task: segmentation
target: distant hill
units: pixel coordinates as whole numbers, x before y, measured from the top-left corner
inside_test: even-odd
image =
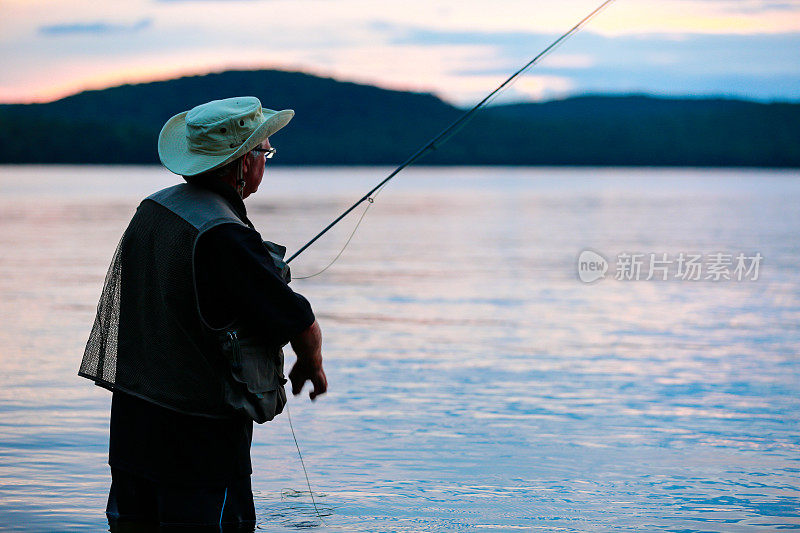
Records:
[[[397,164],[459,116],[463,111],[429,94],[394,91],[295,72],[267,71],[234,71],[83,92],[51,103],[23,105],[0,105],[0,163],[158,163],[156,140],[161,126],[170,116],[212,99],[251,94],[273,109],[292,108],[297,111],[294,121],[271,140],[280,152],[275,164]],[[800,103],[768,104],[722,99],[665,99],[634,95],[630,96],[582,96],[558,101],[497,106],[484,110],[444,146],[421,161],[427,164],[569,165],[667,165],[800,167]]]
[[[531,158],[569,161],[573,164],[619,165],[745,166],[800,167],[800,103],[759,103],[747,101],[722,99],[668,99],[632,95],[628,96],[585,96],[538,104],[509,105],[487,110],[490,115],[516,122],[520,127],[533,126],[546,137],[543,148],[536,148],[532,141],[529,146],[534,148]]]

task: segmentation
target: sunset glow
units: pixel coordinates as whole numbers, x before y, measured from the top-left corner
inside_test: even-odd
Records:
[[[274,68],[303,71],[387,87],[432,92],[457,103],[469,103],[529,59],[596,6],[596,2],[581,0],[567,2],[507,0],[491,8],[475,0],[436,2],[366,2],[359,0],[136,0],[99,3],[87,0],[8,0],[3,3],[4,16],[0,22],[0,54],[4,67],[0,75],[0,102],[46,102],[81,90],[238,68]],[[735,95],[764,99],[800,99],[800,1],[618,0],[591,22],[588,27],[519,82],[509,96],[521,99],[539,99],[584,92],[645,92],[680,95],[697,94]]]

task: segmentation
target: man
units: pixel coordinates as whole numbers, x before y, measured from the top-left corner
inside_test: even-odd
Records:
[[[285,402],[282,346],[289,342],[298,358],[289,375],[296,396],[307,380],[312,382],[311,400],[327,391],[327,381],[322,365],[320,328],[306,299],[289,288],[288,266],[282,261],[285,248],[264,241],[248,219],[243,200],[258,190],[268,160],[275,152],[268,138],[290,121],[295,112],[264,109],[254,96],[212,101],[170,118],[161,131],[158,145],[160,159],[167,169],[184,177],[187,183],[161,190],[142,202],[120,242],[108,274],[79,374],[112,391],[109,456],[112,478],[107,513],[112,530],[131,523],[151,522],[164,526],[255,526],[255,514],[250,481],[250,450],[253,420],[262,423],[281,413]]]

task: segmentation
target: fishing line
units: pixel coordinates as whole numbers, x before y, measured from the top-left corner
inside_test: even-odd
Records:
[[[309,478],[299,446],[293,426],[290,413],[288,403],[285,407],[291,431],[298,453],[307,484],[314,509],[317,516],[320,522],[324,523],[322,516],[318,508],[311,488]]]
[[[369,198],[365,208],[355,225],[341,249],[333,259],[323,268],[316,273],[304,276],[293,276],[292,279],[308,279],[316,276],[324,272],[337,261],[349,244],[352,239],[365,216],[374,203],[374,201],[377,196],[382,190],[381,188]]]
[[[412,164],[429,151],[436,149],[447,141],[465,125],[476,112],[496,97],[499,93],[512,85],[516,79],[561,45],[565,41],[577,32],[615,0],[606,0],[570,29],[550,44],[546,48],[508,78],[478,103],[463,114],[436,136],[414,153],[372,189],[341,214],[320,232],[285,261],[289,263],[304,251],[363,202],[368,201],[372,204],[374,200],[373,194],[380,189],[390,180],[401,171]],[[297,279],[306,279],[322,273],[338,259],[351,240],[354,233],[366,213],[366,209],[347,241],[335,258],[327,266],[317,273]]]

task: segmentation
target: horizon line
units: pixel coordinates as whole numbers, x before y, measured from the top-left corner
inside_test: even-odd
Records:
[[[428,91],[415,90],[371,81],[343,78],[330,73],[309,71],[301,68],[245,67],[232,65],[225,67],[179,71],[161,76],[149,76],[135,77],[127,80],[121,79],[106,85],[94,84],[88,82],[78,87],[74,87],[52,92],[58,96],[46,96],[19,101],[0,101],[0,105],[26,105],[49,104],[87,92],[98,92],[125,86],[133,86],[174,81],[183,78],[200,77],[231,72],[247,72],[270,71],[303,74],[319,78],[325,78],[344,83],[351,83],[393,91],[421,94],[432,94],[444,102],[456,108],[469,108],[471,104],[459,104],[443,97],[432,90]],[[582,97],[647,97],[656,99],[679,100],[732,100],[768,104],[800,104],[800,98],[793,99],[789,97],[750,97],[734,94],[710,93],[706,94],[688,93],[680,95],[674,94],[661,94],[648,91],[634,90],[622,92],[616,91],[605,92],[594,90],[583,90],[585,91],[566,92],[546,98],[506,101],[492,106],[540,103],[540,104]]]

